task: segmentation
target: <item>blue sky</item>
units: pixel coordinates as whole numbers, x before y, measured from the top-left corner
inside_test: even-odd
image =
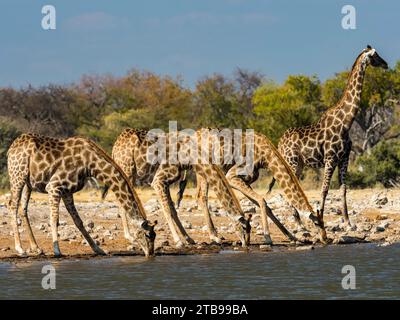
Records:
[[[400,57],[400,2],[396,0],[335,1],[331,0],[278,1],[258,0],[122,0],[118,1],[96,0],[45,0],[1,0],[0,5],[0,86],[25,86],[29,84],[68,83],[79,80],[84,73],[123,75],[131,68],[146,69],[162,75],[181,75],[189,87],[203,76],[216,72],[229,75],[238,67],[261,72],[269,78],[281,82],[290,74],[316,75],[323,80],[351,66],[356,56],[367,44],[371,44],[392,67]],[[45,32],[41,27],[41,7],[47,4],[55,5],[57,12],[57,30]],[[346,4],[353,4],[357,11],[357,30],[344,30],[341,26],[341,7]]]

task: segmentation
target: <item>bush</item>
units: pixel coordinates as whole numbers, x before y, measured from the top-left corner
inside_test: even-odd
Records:
[[[372,187],[378,183],[382,184],[385,187],[398,187],[400,184],[400,139],[389,141],[383,141],[379,143],[373,148],[369,154],[365,154],[361,156],[356,160],[355,164],[349,173],[348,180],[348,185],[355,187]]]
[[[3,119],[0,118],[0,190],[8,187],[7,161],[7,152],[9,147],[15,139],[20,133],[15,127],[8,123]]]

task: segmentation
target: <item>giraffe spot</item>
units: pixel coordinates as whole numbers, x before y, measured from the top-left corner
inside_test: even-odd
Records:
[[[82,157],[87,160],[89,160],[90,156],[90,152],[87,150],[86,150],[82,153]]]
[[[51,164],[53,159],[50,153],[46,153],[45,158],[45,159],[47,163]]]
[[[103,170],[105,174],[110,175],[112,170],[112,169],[111,165],[107,165],[109,166],[106,166]]]
[[[68,180],[71,181],[75,181],[76,177],[76,173],[74,172],[70,172],[68,175]]]
[[[59,175],[60,180],[64,180],[66,178],[67,174],[65,171],[62,171]]]
[[[36,175],[36,173],[38,169],[36,163],[32,162],[34,163],[31,163],[31,166],[30,170],[32,175]]]
[[[125,201],[129,198],[127,196],[125,193],[121,193],[120,197]]]
[[[119,184],[119,179],[115,176],[112,177],[113,182],[117,184],[118,182]]]
[[[40,171],[41,171],[45,170],[48,164],[44,162],[40,162],[38,167]]]
[[[40,153],[36,153],[35,157],[35,161],[39,162],[43,160],[43,155]]]

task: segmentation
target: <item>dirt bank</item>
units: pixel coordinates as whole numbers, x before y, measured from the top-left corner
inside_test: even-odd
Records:
[[[400,241],[400,190],[383,190],[370,189],[366,190],[353,190],[348,193],[349,213],[354,228],[348,229],[343,223],[338,211],[341,207],[340,192],[332,189],[328,197],[325,218],[328,236],[335,244],[359,242],[379,242],[386,245]],[[210,244],[207,229],[204,225],[202,212],[197,206],[194,196],[195,190],[188,190],[178,214],[183,224],[197,244],[189,248],[175,249],[171,237],[155,194],[151,189],[139,190],[139,195],[143,201],[150,220],[158,219],[156,245],[157,255],[214,253],[223,250],[243,250],[238,244],[232,223],[213,195],[211,195],[210,207],[217,230],[224,238],[222,245]],[[111,194],[106,201],[101,202],[99,193],[94,191],[81,192],[76,197],[77,208],[92,236],[109,255],[130,255],[141,254],[139,249],[124,239],[117,206]],[[46,195],[34,194],[29,206],[29,214],[34,233],[46,256],[18,258],[15,251],[9,216],[5,205],[7,194],[0,196],[0,260],[5,261],[19,261],[52,258],[52,244],[49,223],[49,209]],[[90,248],[83,239],[63,206],[60,206],[60,246],[65,258],[80,258],[87,259],[95,257]],[[313,241],[313,227],[308,224],[311,234],[297,230],[289,208],[280,195],[279,190],[275,190],[269,197],[269,203],[277,217],[300,239]],[[253,214],[251,245],[250,250],[271,251],[269,247],[261,246],[263,239],[261,231],[259,209],[238,194],[244,211]],[[277,245],[274,250],[293,250],[312,249],[310,245],[297,248],[286,239],[275,226],[270,224],[273,241]],[[319,197],[319,191],[308,191],[306,193],[314,207]],[[25,249],[30,248],[25,231],[25,226],[21,225],[23,244]]]

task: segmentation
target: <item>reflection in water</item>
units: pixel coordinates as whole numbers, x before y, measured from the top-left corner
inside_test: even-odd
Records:
[[[377,247],[373,245],[352,245],[350,246],[331,246],[310,251],[262,253],[232,253],[186,256],[161,256],[149,260],[142,257],[121,257],[105,259],[66,261],[52,263],[56,270],[56,290],[43,290],[41,286],[42,276],[41,269],[46,262],[16,264],[0,263],[0,299],[18,298],[23,299],[58,299],[62,298],[79,299],[201,299],[256,299],[287,298],[291,299],[346,298],[400,298],[400,245]],[[341,271],[344,265],[353,265],[356,270],[357,290],[343,290],[340,284],[344,275]]]

